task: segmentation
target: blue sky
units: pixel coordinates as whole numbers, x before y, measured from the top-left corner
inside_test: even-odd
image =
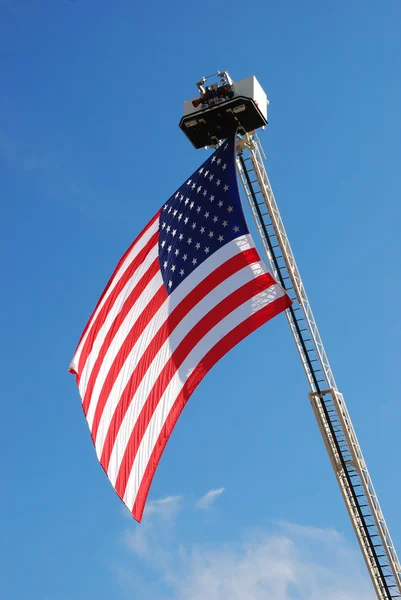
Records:
[[[372,597],[369,582],[309,404],[307,385],[284,315],[265,325],[223,359],[199,386],[185,410],[168,445],[151,488],[148,510],[140,526],[129,517],[97,463],[73,378],[67,371],[78,337],[118,258],[155,211],[207,155],[194,150],[178,128],[183,101],[195,95],[194,82],[205,74],[227,69],[235,80],[255,73],[270,98],[270,125],[261,136],[267,156],[267,168],[339,387],[346,399],[395,544],[401,553],[400,396],[401,322],[398,307],[400,295],[401,89],[401,6],[398,0],[338,2],[203,2],[198,4],[91,0],[0,0],[0,156],[2,308],[2,473],[0,557],[0,596],[6,600],[127,600],[215,600],[366,599]]]

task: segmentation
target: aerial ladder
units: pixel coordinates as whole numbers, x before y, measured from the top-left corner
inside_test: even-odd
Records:
[[[389,600],[401,597],[401,566],[385,520],[343,396],[338,389],[319,332],[264,165],[264,152],[256,130],[266,126],[268,101],[264,91],[254,76],[234,82],[226,72],[218,72],[197,82],[198,96],[185,102],[180,127],[196,148],[215,147],[235,132],[236,136],[237,170],[273,275],[291,297],[293,304],[285,313],[309,384],[309,398],[344,501],[378,599]]]

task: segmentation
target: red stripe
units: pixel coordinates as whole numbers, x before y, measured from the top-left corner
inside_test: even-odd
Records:
[[[222,300],[202,318],[195,325],[179,344],[164,367],[157,379],[144,405],[132,431],[121,462],[115,486],[117,493],[122,496],[124,495],[128,479],[141,441],[162,396],[171,380],[186,358],[204,336],[229,314],[257,294],[272,286],[271,276],[264,273],[237,289]]]
[[[162,285],[146,306],[134,324],[119,351],[115,357],[106,377],[99,396],[95,411],[91,434],[95,444],[98,427],[105,405],[120,371],[133,347],[144,330],[150,321],[168,297],[165,287]]]
[[[189,398],[208,371],[227,353],[237,344],[259,327],[290,306],[291,302],[287,295],[284,295],[252,315],[224,336],[205,356],[197,366],[188,379],[177,398],[163,426],[153,450],[144,474],[132,511],[133,516],[139,523],[142,518],[145,504],[155,472],[168,440],[183,409]]]
[[[86,325],[80,337],[74,355],[77,351],[86,332],[91,324],[92,319],[104,297],[125,260],[131,251],[157,219],[162,211],[160,209],[149,222],[146,226],[128,248],[119,261],[114,271],[101,295]],[[74,370],[69,370],[75,374],[77,374]]]
[[[146,287],[159,270],[159,258],[157,257],[135,286],[125,301],[121,310],[117,315],[112,324],[104,340],[94,364],[91,370],[89,380],[85,390],[83,401],[83,408],[86,415],[89,407],[95,383],[100,369],[107,352],[122,323],[133,306]]]
[[[142,380],[155,357],[165,342],[185,316],[209,293],[226,279],[243,268],[260,260],[257,250],[253,248],[244,251],[234,256],[218,267],[203,280],[180,302],[157,332],[136,366],[127,383],[114,413],[107,432],[100,460],[103,467],[107,472],[113,447],[122,422],[132,400]],[[276,283],[269,274],[271,285]]]
[[[138,268],[157,243],[158,239],[158,232],[155,232],[143,248],[130,264],[109,295],[98,314],[92,326],[86,339],[79,359],[78,370],[78,378],[80,378],[85,363],[91,351],[98,332],[107,317],[107,315],[112,308],[121,291],[132,277]]]

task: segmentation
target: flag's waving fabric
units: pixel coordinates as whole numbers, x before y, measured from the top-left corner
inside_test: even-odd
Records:
[[[138,522],[141,518],[151,482],[166,443],[182,410],[193,391],[212,366],[236,344],[258,327],[288,307],[291,301],[268,272],[260,259],[248,230],[241,205],[236,178],[234,144],[233,140],[222,145],[179,189],[153,218],[120,260],[82,335],[70,367],[76,377],[85,413],[99,460],[116,491]]]

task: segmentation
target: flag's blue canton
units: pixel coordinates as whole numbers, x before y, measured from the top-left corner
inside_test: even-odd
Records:
[[[234,139],[221,145],[214,153],[179,189],[167,202],[161,211],[159,229],[159,256],[160,268],[166,288],[169,294],[197,267],[221,247],[239,236],[249,233],[242,208],[237,185],[235,164]]]

